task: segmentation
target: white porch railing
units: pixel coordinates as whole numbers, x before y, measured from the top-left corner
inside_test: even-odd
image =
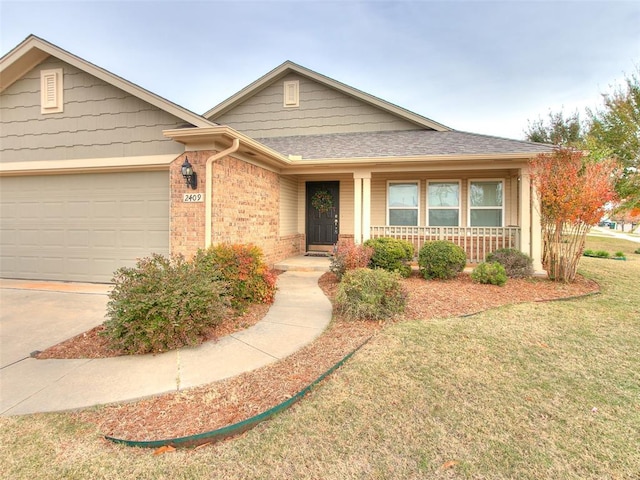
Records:
[[[458,245],[466,252],[468,263],[478,263],[484,261],[487,254],[501,248],[513,248],[520,249],[520,227],[437,227],[415,226],[371,226],[370,233],[370,238],[388,237],[406,240],[414,244],[416,255],[426,241],[441,240],[450,241]]]

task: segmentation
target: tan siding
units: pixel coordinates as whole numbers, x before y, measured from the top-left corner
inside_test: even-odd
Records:
[[[270,85],[230,111],[213,119],[219,123],[226,124],[256,138],[283,136],[354,132],[399,130],[411,130],[417,127],[413,124],[338,91],[317,83],[305,77],[295,74],[290,74]],[[283,107],[283,82],[297,79],[300,83],[300,107]]]
[[[280,211],[279,220],[280,224],[279,229],[279,235],[290,235],[299,233],[297,220],[298,206],[298,200],[297,196],[298,192],[298,184],[297,179],[285,177],[280,177]]]
[[[352,176],[339,177],[340,183],[340,235],[354,235],[354,180]]]
[[[57,59],[50,58],[35,68],[1,94],[0,104],[2,157],[2,162],[97,158],[180,153],[184,150],[179,144],[163,137],[162,130],[182,126],[184,121],[70,65],[64,63]],[[40,114],[40,70],[61,67],[64,71],[64,112],[55,114]]]

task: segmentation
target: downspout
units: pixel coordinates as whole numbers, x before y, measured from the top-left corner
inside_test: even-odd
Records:
[[[235,138],[231,146],[228,148],[209,157],[206,162],[206,178],[205,201],[205,248],[207,248],[211,245],[212,225],[212,163],[222,158],[235,152],[239,149],[240,142],[239,138]]]

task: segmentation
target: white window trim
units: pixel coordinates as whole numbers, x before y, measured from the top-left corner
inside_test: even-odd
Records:
[[[467,226],[471,228],[471,210],[494,210],[498,208],[497,206],[472,207],[471,202],[471,184],[475,182],[500,182],[502,185],[502,204],[499,208],[501,209],[501,226],[496,228],[503,228],[505,224],[505,205],[506,201],[505,178],[476,178],[468,180],[467,189]],[[474,226],[481,228],[489,228],[492,226]]]
[[[41,86],[41,114],[59,113],[63,112],[63,69],[58,69],[40,70]]]
[[[285,81],[283,85],[283,106],[286,108],[292,108],[299,107],[299,83],[298,79],[293,81]]]
[[[386,212],[386,225],[391,226],[390,221],[390,217],[389,213],[391,209],[396,210],[417,210],[417,226],[420,226],[421,213],[420,210],[420,188],[421,184],[420,180],[387,180],[386,195],[386,202],[385,206]],[[391,185],[398,184],[411,184],[417,184],[417,205],[415,208],[397,207],[391,207],[389,204],[389,189]]]
[[[458,226],[459,228],[462,218],[462,183],[460,179],[434,179],[430,180],[427,180],[425,196],[426,214],[425,222],[427,226],[431,226],[429,223],[429,212],[430,208],[429,201],[429,184],[434,183],[457,183],[458,187],[459,199],[458,197],[459,205],[456,207],[433,207],[434,209],[451,210],[458,210]]]

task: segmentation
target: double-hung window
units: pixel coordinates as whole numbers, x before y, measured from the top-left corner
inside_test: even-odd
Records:
[[[427,221],[429,226],[459,226],[460,218],[460,183],[456,181],[429,181],[427,187],[427,192],[428,216]]]
[[[419,198],[419,185],[417,181],[408,181],[406,182],[389,182],[388,187],[388,225],[397,226],[418,226]]]
[[[472,180],[469,184],[469,226],[476,226],[500,227],[503,225],[504,209],[504,197],[503,193],[504,187],[502,180]]]

